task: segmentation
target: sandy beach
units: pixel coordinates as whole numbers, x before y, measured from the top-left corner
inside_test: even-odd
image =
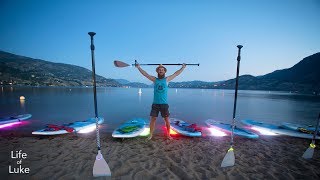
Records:
[[[172,140],[166,140],[162,133],[157,133],[152,141],[146,141],[146,137],[139,137],[131,139],[113,139],[109,133],[101,133],[102,152],[112,172],[112,179],[234,179],[320,179],[320,152],[317,147],[312,160],[305,160],[301,157],[311,141],[306,139],[293,138],[285,136],[263,136],[255,140],[236,137],[234,146],[236,159],[236,163],[234,167],[222,168],[219,166],[229,147],[230,137],[212,137],[208,136],[199,138],[176,137]],[[1,179],[93,179],[92,174],[92,167],[97,153],[95,135],[94,133],[83,135],[70,134],[50,137],[28,136],[16,134],[6,135],[2,135],[1,140],[0,155],[0,173]],[[19,167],[20,162],[22,167],[31,169],[28,174],[9,174],[9,166],[14,167]],[[11,151],[15,152],[20,150],[27,154],[26,158],[19,162],[20,158],[11,158]],[[97,179],[107,179],[105,177]],[[319,143],[315,144],[319,147]]]

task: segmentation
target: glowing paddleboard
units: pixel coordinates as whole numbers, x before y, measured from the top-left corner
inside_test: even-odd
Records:
[[[247,120],[241,120],[242,123],[250,127],[250,129],[253,129],[261,133],[261,134],[265,134],[270,135],[270,134],[279,135],[285,135],[294,137],[312,139],[314,135],[310,134],[302,133],[297,131],[286,129],[285,129],[280,126],[275,125],[257,121],[253,120],[245,119]],[[320,139],[320,136],[316,136],[316,139]]]
[[[32,117],[32,115],[30,114],[24,114],[15,116],[7,117],[0,117],[0,125],[12,123],[26,120]]]
[[[47,125],[47,127],[43,129],[31,132],[33,133],[31,134],[38,135],[55,135],[64,134],[72,132],[83,133],[94,131],[96,128],[96,119],[94,118],[90,118],[84,121],[78,121],[60,126],[61,125]],[[98,124],[102,124],[104,122],[104,118],[100,117],[98,119]],[[72,129],[73,129],[73,131],[69,130]]]
[[[143,133],[145,130],[145,129],[147,126],[146,120],[141,118],[135,118],[130,120],[129,120],[124,123],[114,130],[112,134],[112,137],[117,138],[131,138],[136,137]]]
[[[231,124],[223,123],[222,122],[211,119],[209,119],[205,121],[205,122],[208,126],[212,128],[216,128],[222,131],[228,133],[226,134],[231,134],[232,130],[232,128]],[[260,136],[252,132],[242,128],[235,126],[234,130],[234,134],[238,136],[240,136],[248,138],[254,138],[254,139],[259,137]]]
[[[193,126],[196,124],[190,124],[182,120],[174,118],[170,118],[170,128],[177,133],[186,136],[194,137],[198,137],[202,136],[202,134],[201,130],[196,127],[198,126]]]
[[[292,130],[305,133],[312,134],[313,134],[316,129],[316,127],[312,125],[304,125],[293,123],[289,123],[285,122],[281,124],[281,128],[282,126],[283,128]],[[317,131],[318,135],[320,135],[320,130]]]

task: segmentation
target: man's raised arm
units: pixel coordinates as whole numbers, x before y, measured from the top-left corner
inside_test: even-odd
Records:
[[[179,70],[178,70],[173,74],[167,77],[167,82],[171,81],[172,80],[177,76],[180,74],[181,74],[181,72],[185,69],[186,65],[185,62]]]
[[[139,64],[136,64],[136,68],[138,68],[138,69],[143,76],[144,76],[153,82],[154,82],[156,78],[155,77],[150,75],[141,68]]]

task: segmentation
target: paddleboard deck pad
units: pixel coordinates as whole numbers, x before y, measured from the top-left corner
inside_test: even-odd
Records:
[[[147,124],[145,119],[139,118],[136,118],[129,120],[122,124],[117,128],[113,131],[112,136],[112,137],[117,138],[132,138],[140,135],[145,129]]]
[[[32,134],[37,135],[56,135],[69,133],[73,132],[77,132],[84,129],[91,128],[89,129],[96,127],[96,119],[94,118],[90,118],[84,121],[78,121],[71,123],[62,125],[48,124],[47,123],[46,128],[32,132]],[[102,124],[104,122],[104,118],[100,117],[98,119],[98,124]]]
[[[190,124],[182,120],[174,118],[170,118],[170,128],[177,133],[186,136],[194,137],[198,137],[202,136],[201,128],[200,128],[195,124]]]
[[[215,128],[224,132],[230,135],[232,132],[232,126],[231,124],[223,123],[222,122],[211,119],[209,119],[204,122],[210,127],[213,128]],[[235,135],[248,138],[252,138],[254,139],[259,138],[259,135],[252,132],[243,128],[242,128],[235,126],[234,131],[234,135]]]

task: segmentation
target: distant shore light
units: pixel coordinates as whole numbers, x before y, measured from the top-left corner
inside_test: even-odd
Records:
[[[20,96],[20,100],[25,100],[25,97],[24,96]]]

